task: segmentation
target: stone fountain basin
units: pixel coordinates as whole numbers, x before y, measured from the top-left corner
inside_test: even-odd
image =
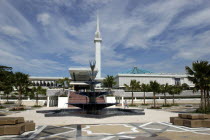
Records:
[[[74,116],[82,117],[93,118],[102,118],[115,116],[119,116],[136,115],[145,115],[144,110],[142,109],[129,109],[113,108],[107,108],[99,111],[98,114],[87,114],[86,110],[78,109],[64,109],[48,110],[39,110],[35,112],[40,113],[44,113],[45,115],[45,117],[57,117]]]
[[[88,111],[86,110],[90,110],[94,108],[96,110],[101,110],[105,108],[111,106],[119,104],[117,103],[67,103],[68,105],[72,105],[76,107],[78,107],[82,109]]]

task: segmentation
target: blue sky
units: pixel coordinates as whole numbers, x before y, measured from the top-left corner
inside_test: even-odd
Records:
[[[130,69],[134,66],[154,72],[159,73],[185,73],[184,67],[197,60],[210,60],[210,1],[204,0],[125,0],[56,0],[0,0],[0,65],[12,66],[15,71],[19,71],[27,73],[32,76],[69,76],[68,69],[70,67],[88,66],[88,61],[94,59],[94,54],[95,50],[93,41],[96,28],[96,13],[100,18],[100,29],[103,41],[102,48],[102,75],[114,75],[120,72],[124,72]]]

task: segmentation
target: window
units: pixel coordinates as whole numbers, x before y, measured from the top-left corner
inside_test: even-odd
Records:
[[[175,78],[175,85],[181,85],[181,83],[180,78]]]

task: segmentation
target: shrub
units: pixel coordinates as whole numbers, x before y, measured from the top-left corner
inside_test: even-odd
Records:
[[[154,107],[155,106],[152,106],[148,109],[162,109],[162,108],[158,106]]]
[[[150,104],[140,104],[143,106],[148,106]]]
[[[194,112],[197,113],[210,114],[210,108],[208,108],[205,110],[201,108],[199,108]]]
[[[0,104],[0,109],[4,109],[5,107],[1,105]]]
[[[129,104],[129,107],[137,107],[139,105],[135,104]]]
[[[171,107],[173,105],[169,104],[163,104],[162,107]]]
[[[171,106],[179,106],[179,104],[178,104],[174,103],[176,104],[171,104]]]
[[[8,110],[11,111],[22,111],[26,110],[25,107],[21,106],[19,107],[14,107]]]
[[[3,103],[5,104],[16,104],[14,102],[8,101],[8,102]]]

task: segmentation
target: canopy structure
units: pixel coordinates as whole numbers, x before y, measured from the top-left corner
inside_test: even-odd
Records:
[[[77,67],[73,68],[69,68],[69,72],[72,80],[71,79],[70,85],[74,86],[74,89],[77,90],[81,89],[85,89],[89,88],[88,82],[90,81],[90,73],[91,69],[89,68],[84,68],[86,67],[80,68]],[[101,82],[103,81],[103,78],[97,78],[94,80]],[[94,73],[96,73],[99,71],[96,69],[95,68]],[[94,78],[97,76],[95,75],[92,77]],[[97,86],[96,87],[97,89]]]
[[[90,79],[90,73],[91,69],[89,68],[69,68],[70,76],[71,74],[72,81],[89,81]],[[97,70],[94,71],[97,72]]]
[[[146,70],[140,69],[137,67],[133,67],[132,69],[122,73],[123,74],[142,74],[153,73],[153,72]]]

